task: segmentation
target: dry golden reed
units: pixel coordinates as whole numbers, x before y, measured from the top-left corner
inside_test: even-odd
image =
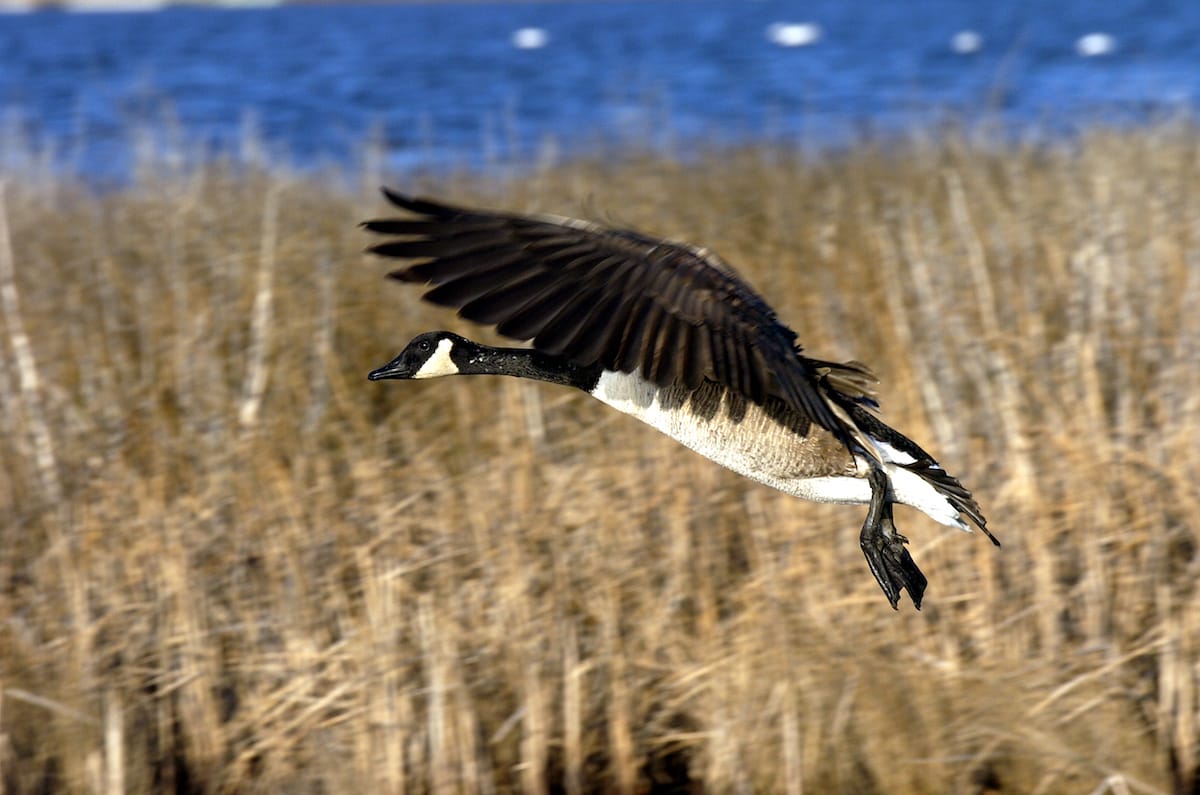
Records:
[[[251,792],[1178,793],[1200,790],[1200,218],[1200,133],[1185,124],[1088,133],[1059,146],[988,141],[957,133],[861,146],[821,158],[773,147],[719,152],[690,163],[636,156],[533,168],[515,177],[395,178],[396,187],[519,209],[582,214],[708,245],[736,264],[819,358],[861,358],[881,373],[884,417],[929,448],[975,491],[1004,547],[939,526],[904,508],[896,517],[931,581],[924,611],[888,609],[857,548],[863,507],[810,505],[737,478],[638,424],[566,390],[502,379],[370,384],[364,377],[418,332],[445,326],[492,339],[381,277],[389,264],[364,257],[359,220],[386,211],[373,190],[380,177],[301,176],[281,168],[143,169],[134,185],[97,196],[49,173],[9,175],[0,210],[0,511],[4,517],[0,577],[0,781],[4,793]]]

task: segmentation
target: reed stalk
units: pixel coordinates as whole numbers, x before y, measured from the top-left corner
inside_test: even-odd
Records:
[[[689,163],[639,156],[540,164],[530,179],[461,175],[417,186],[446,198],[605,219],[712,247],[763,291],[813,356],[863,360],[879,373],[884,418],[919,441],[974,490],[1004,548],[897,510],[897,521],[931,582],[923,611],[889,610],[858,551],[860,508],[802,503],[743,480],[579,394],[500,379],[371,384],[364,377],[419,332],[443,327],[498,341],[382,277],[389,265],[358,254],[367,242],[355,222],[387,210],[345,190],[358,179],[296,175],[255,151],[256,167],[145,165],[137,183],[101,196],[52,171],[7,176],[0,198],[0,416],[0,508],[5,536],[0,563],[0,783],[5,793],[98,791],[569,792],[713,791],[811,793],[1190,793],[1200,785],[1200,518],[1200,310],[1200,134],[1185,124],[1086,132],[1069,146],[975,140],[965,132],[865,144],[818,158],[781,147],[718,151]]]

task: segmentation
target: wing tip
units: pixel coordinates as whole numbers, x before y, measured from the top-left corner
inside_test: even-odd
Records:
[[[394,190],[386,186],[380,186],[381,193],[388,201],[395,206],[416,214],[440,218],[452,217],[463,213],[461,209],[439,202]]]
[[[402,208],[407,209],[409,204],[415,200],[415,197],[392,189],[385,185],[379,188],[384,197],[392,204]]]
[[[427,278],[416,271],[416,267],[410,267],[408,268],[398,269],[390,271],[386,274],[387,278],[406,283],[424,283],[429,282]]]
[[[391,219],[382,219],[378,218],[363,221],[358,224],[359,228],[372,232],[379,233],[390,233],[390,225],[395,222]]]

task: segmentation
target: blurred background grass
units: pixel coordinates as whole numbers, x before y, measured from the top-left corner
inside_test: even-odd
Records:
[[[739,478],[579,394],[500,378],[371,385],[364,378],[419,331],[446,327],[493,339],[381,278],[389,265],[364,256],[359,220],[386,212],[374,189],[387,178],[371,165],[313,176],[271,166],[145,164],[130,185],[99,195],[30,157],[8,172],[0,215],[0,509],[5,519],[0,571],[0,762],[4,792],[375,792],[1200,793],[1200,593],[1200,452],[1200,136],[1188,123],[1088,132],[1069,142],[1024,144],[953,132],[878,145],[866,141],[818,159],[775,146],[718,151],[688,163],[636,154],[528,168],[515,177],[413,178],[396,186],[459,201],[588,216],[714,247],[767,296],[813,356],[863,359],[881,374],[884,418],[926,446],[976,493],[1004,548],[901,510],[897,519],[931,582],[924,611],[890,611],[858,552],[859,508],[806,504]]]

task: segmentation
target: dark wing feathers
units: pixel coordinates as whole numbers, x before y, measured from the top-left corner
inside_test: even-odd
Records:
[[[523,252],[519,250],[495,252],[491,255],[480,253],[441,258],[434,262],[427,262],[389,273],[390,277],[403,281],[438,284],[465,276],[476,276],[486,271],[504,268],[526,259]],[[388,256],[407,256],[391,254],[389,243],[372,248],[373,252]]]
[[[704,379],[705,372],[708,367],[711,356],[708,335],[702,327],[685,324],[676,324],[680,330],[681,338],[679,343],[680,349],[683,353],[682,357],[680,379],[688,390],[694,390],[700,386]]]
[[[730,387],[758,405],[775,397],[850,444],[851,434],[822,393],[817,366],[799,352],[794,333],[778,322],[772,309],[718,257],[704,250],[575,219],[471,210],[385,191],[388,200],[417,217],[367,221],[366,230],[397,237],[369,249],[384,256],[417,261],[389,274],[399,280],[434,285],[424,298],[456,309],[467,319],[496,327],[503,336],[532,341],[536,349],[566,357],[579,365],[639,373],[660,386],[682,384],[692,390],[708,380]]]
[[[627,301],[624,295],[615,292],[610,295],[608,306],[611,313],[607,322],[601,321],[597,328],[602,330],[595,334],[594,338],[586,340],[577,353],[581,361],[615,362],[625,330],[630,323],[635,308],[633,302]]]

